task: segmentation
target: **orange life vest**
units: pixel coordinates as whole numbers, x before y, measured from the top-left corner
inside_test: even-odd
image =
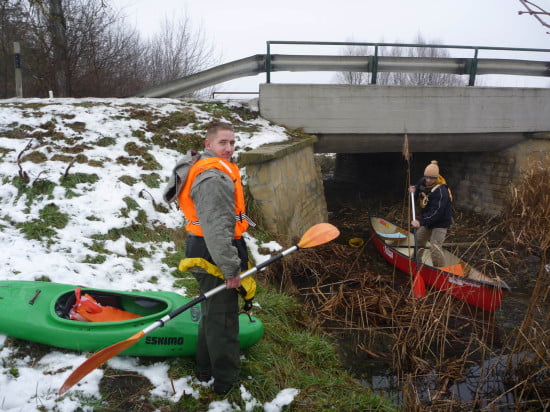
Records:
[[[245,204],[243,187],[238,166],[219,157],[211,157],[198,160],[190,169],[185,183],[178,197],[179,204],[182,211],[188,222],[186,226],[186,230],[198,236],[204,236],[200,224],[196,211],[195,206],[191,198],[191,191],[193,183],[199,174],[209,169],[217,169],[222,171],[230,177],[234,185],[235,217],[236,221],[234,235],[235,240],[241,238],[243,233],[248,229],[249,225],[255,225],[245,213]]]
[[[69,313],[70,319],[75,320],[89,322],[105,322],[129,320],[138,318],[142,316],[109,306],[104,306],[97,302],[93,297],[88,294],[81,295],[81,289],[76,287],[75,292],[76,301]]]

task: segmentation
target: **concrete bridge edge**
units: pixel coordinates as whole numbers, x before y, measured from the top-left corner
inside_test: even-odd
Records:
[[[314,145],[317,139],[313,136],[305,139],[263,146],[257,149],[241,154],[238,160],[239,167],[246,167],[247,184],[255,205],[258,209],[256,214],[252,209],[251,214],[252,219],[261,217],[263,226],[269,231],[278,235],[288,237],[289,241],[300,238],[307,229],[315,224],[328,221],[328,214],[321,172],[314,159]]]

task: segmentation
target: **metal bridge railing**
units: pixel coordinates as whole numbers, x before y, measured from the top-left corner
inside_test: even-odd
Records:
[[[306,71],[361,72],[372,72],[371,83],[376,84],[378,73],[383,72],[450,73],[449,74],[469,75],[469,85],[473,87],[477,74],[502,74],[528,76],[550,76],[550,61],[511,59],[479,58],[479,50],[519,52],[537,52],[550,53],[550,49],[518,48],[471,46],[424,44],[332,42],[274,41],[267,41],[267,54],[259,54],[227,63],[135,93],[133,97],[179,97],[213,85],[241,77],[253,76],[265,72],[267,84],[271,82],[271,73],[278,71]],[[365,46],[374,46],[374,54],[370,56],[273,54],[270,47],[276,44],[294,45]],[[473,56],[464,58],[444,57],[414,57],[382,56],[383,47],[390,47],[462,49],[473,52]]]
[[[536,76],[550,76],[550,61],[540,61],[504,59],[479,59],[479,50],[519,52],[543,52],[550,53],[550,49],[497,47],[454,45],[429,44],[389,43],[355,42],[325,42],[303,41],[267,41],[266,66],[266,82],[271,83],[271,71],[281,71],[281,65],[274,70],[277,58],[271,52],[271,45],[350,46],[361,46],[374,47],[374,54],[370,56],[362,56],[368,58],[368,65],[361,67],[350,67],[349,71],[372,72],[371,83],[376,85],[378,72],[383,71],[406,72],[434,72],[454,74],[469,74],[469,86],[474,86],[476,74],[506,74]],[[379,50],[384,47],[453,49],[472,50],[474,55],[470,58],[396,57],[382,57]],[[342,66],[337,60],[346,60],[353,56],[332,56],[335,64],[333,71],[340,71]],[[317,70],[326,70],[326,68],[320,68]],[[329,56],[324,56],[329,60]]]

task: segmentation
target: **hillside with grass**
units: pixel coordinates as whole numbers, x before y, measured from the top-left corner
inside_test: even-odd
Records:
[[[233,124],[236,132],[236,155],[268,143],[293,139],[293,131],[268,123],[250,104],[199,101],[187,102],[171,99],[44,99],[14,100],[0,102],[0,245],[4,251],[0,256],[1,280],[47,281],[122,290],[168,290],[192,297],[197,295],[197,286],[191,275],[177,271],[177,264],[184,256],[183,216],[176,206],[163,203],[162,192],[172,168],[183,153],[190,149],[202,150],[204,131],[212,121],[223,120]],[[308,322],[299,303],[291,296],[278,292],[258,275],[259,288],[253,313],[264,321],[266,332],[261,342],[243,353],[242,386],[224,399],[216,398],[210,390],[193,378],[193,358],[154,359],[118,357],[108,363],[83,386],[60,397],[56,397],[57,390],[70,371],[83,362],[88,354],[61,350],[0,335],[0,409],[73,411],[82,409],[188,411],[217,410],[341,410],[393,410],[392,403],[376,396],[344,372],[332,342],[302,326]],[[253,259],[258,263],[280,248],[269,233],[260,228],[250,230],[247,240]]]

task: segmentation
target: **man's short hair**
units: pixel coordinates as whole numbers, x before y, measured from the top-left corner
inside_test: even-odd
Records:
[[[206,134],[206,139],[212,140],[210,139],[212,139],[216,136],[219,131],[224,130],[234,131],[232,124],[224,122],[213,122],[208,128]]]

